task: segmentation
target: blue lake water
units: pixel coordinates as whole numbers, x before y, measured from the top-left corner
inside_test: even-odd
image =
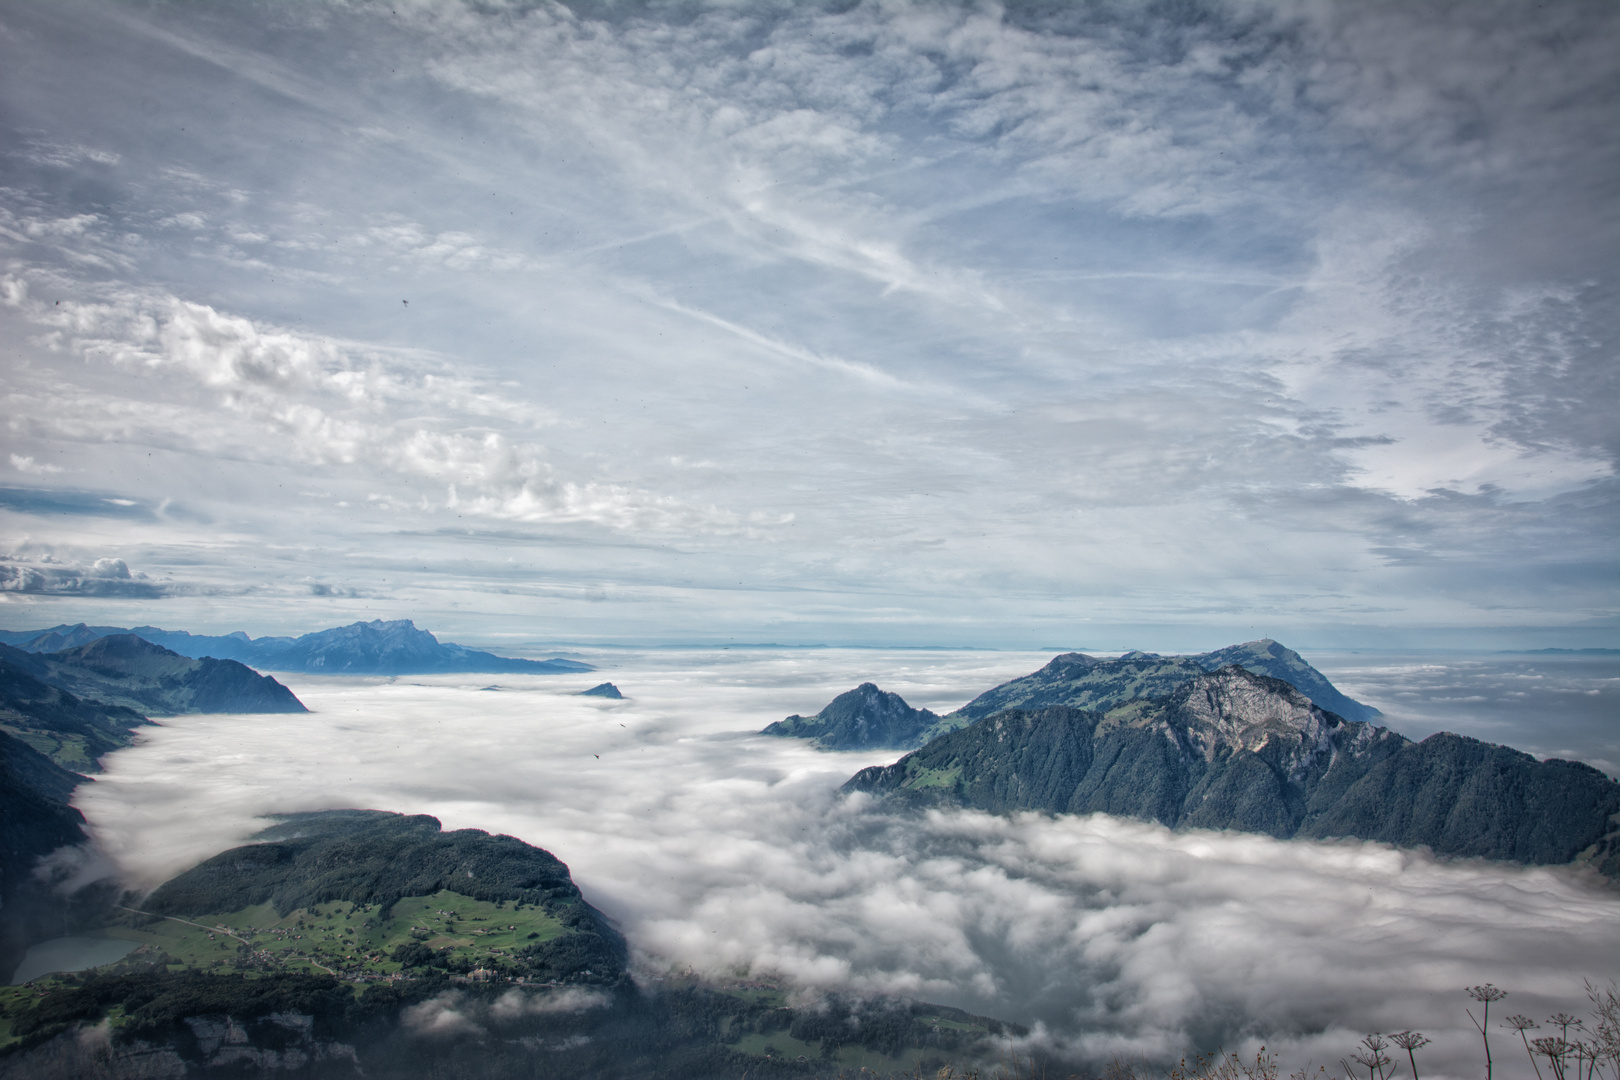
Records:
[[[94,936],[70,936],[42,942],[30,948],[12,978],[12,985],[20,985],[45,974],[78,971],[115,962],[137,947],[137,942]]]

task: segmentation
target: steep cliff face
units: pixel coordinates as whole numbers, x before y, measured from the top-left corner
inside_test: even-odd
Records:
[[[1009,710],[947,735],[891,765],[861,771],[844,786],[847,792],[866,792],[907,805],[952,803],[998,812],[1027,809],[1069,813],[1102,812],[1157,821],[1172,827],[1230,829],[1282,837],[1354,837],[1431,848],[1440,854],[1562,864],[1585,854],[1613,874],[1612,816],[1620,812],[1620,786],[1582,763],[1549,761],[1454,735],[1438,735],[1416,744],[1382,727],[1325,712],[1289,684],[1233,666],[1189,680],[1161,701],[1132,701],[1105,714],[1063,706]]]

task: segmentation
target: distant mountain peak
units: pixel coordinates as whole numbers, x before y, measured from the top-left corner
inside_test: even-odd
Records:
[[[812,717],[794,715],[766,727],[761,733],[774,736],[812,738],[819,750],[841,750],[887,748],[902,749],[920,745],[926,732],[939,722],[939,717],[930,711],[914,709],[898,694],[884,691],[874,683],[864,682],[840,695]]]

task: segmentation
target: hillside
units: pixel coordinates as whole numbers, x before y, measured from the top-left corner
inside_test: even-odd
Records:
[[[0,728],[12,734],[57,764],[78,774],[99,771],[98,758],[133,741],[133,729],[149,722],[131,708],[85,700],[38,677],[28,669],[11,662],[11,656],[23,656],[28,663],[37,659],[0,646]]]
[[[16,736],[0,729],[0,982],[7,981],[31,944],[60,932],[60,904],[52,895],[48,883],[35,879],[33,872],[40,859],[58,849],[86,843],[82,814],[66,801],[82,777],[59,766]]]
[[[1323,709],[1350,720],[1373,721],[1380,712],[1345,696],[1295,652],[1267,638],[1201,654],[1165,657],[1135,651],[1117,659],[1100,659],[1076,652],[1059,655],[1038,671],[993,688],[947,716],[936,735],[1009,708],[1033,709],[1056,705],[1105,712],[1134,699],[1165,697],[1190,678],[1234,664],[1254,673],[1286,681]]]
[[[493,836],[475,829],[443,833],[436,818],[371,811],[334,811],[291,816],[263,835],[263,842],[226,851],[162,885],[141,906],[151,914],[193,917],[268,905],[279,916],[333,902],[376,908],[384,919],[400,900],[448,891],[476,901],[511,903],[539,908],[566,931],[527,950],[527,966],[556,977],[588,973],[611,982],[624,970],[625,943],[600,914],[583,900],[563,864],[545,851],[508,836]]]
[[[925,734],[939,724],[940,718],[930,711],[911,708],[898,694],[880,690],[874,683],[863,683],[859,687],[840,695],[812,717],[793,715],[767,726],[761,733],[765,735],[813,739],[816,747],[823,750],[847,750],[880,748],[907,749],[921,745]]]
[[[187,658],[132,634],[102,636],[89,643],[51,653],[30,653],[0,644],[0,662],[28,672],[38,679],[83,698],[137,710],[150,716],[196,713],[300,713],[308,711],[290,690],[269,676],[263,676],[235,660]]]
[[[148,722],[144,717],[126,708],[85,701],[0,660],[0,975],[9,976],[30,944],[60,934],[71,905],[53,893],[49,883],[33,876],[40,859],[58,849],[86,843],[82,814],[68,803],[75,786],[100,769],[99,757],[133,741],[133,729]]]
[[[563,864],[538,847],[471,829],[445,833],[434,818],[354,810],[292,815],[261,835],[262,842],[227,851],[174,878],[102,931],[139,945],[125,959],[84,975],[47,976],[27,986],[0,988],[0,1075],[149,1077],[156,1062],[171,1076],[212,1069],[228,1075],[569,1077],[604,1076],[666,1080],[720,1076],[834,1077],[866,1070],[886,1075],[927,1063],[927,1072],[994,1050],[990,1038],[1027,1031],[950,1007],[870,996],[848,1001],[835,993],[805,1004],[769,983],[704,984],[688,977],[651,976],[647,992],[625,975],[625,942],[580,895]]]
[[[294,672],[387,675],[450,673],[520,673],[541,674],[574,673],[594,670],[593,665],[557,658],[541,661],[504,657],[438,640],[432,633],[416,628],[411,620],[372,620],[291,637],[251,638],[243,632],[214,636],[142,626],[133,629],[64,625],[41,631],[0,631],[0,642],[31,652],[53,652],[113,635],[131,634],[185,657],[233,660],[260,669]]]
[[[892,765],[865,769],[845,784],[845,792],[868,792],[907,805],[956,804],[997,812],[1030,809],[1079,814],[1099,812],[1157,821],[1174,828],[1233,829],[1281,837],[1354,837],[1429,848],[1442,855],[1483,857],[1535,864],[1565,863],[1585,854],[1610,875],[1620,870],[1610,837],[1620,805],[1620,786],[1589,765],[1563,761],[1540,762],[1517,751],[1443,733],[1416,744],[1383,728],[1324,712],[1294,687],[1235,665],[1195,677],[1162,701],[1132,701],[1105,714],[1061,705],[1005,711],[937,739]]]

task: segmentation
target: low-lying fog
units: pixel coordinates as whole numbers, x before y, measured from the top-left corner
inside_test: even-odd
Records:
[[[261,814],[349,806],[434,814],[447,826],[512,833],[565,859],[588,899],[619,922],[642,964],[711,973],[772,973],[802,987],[906,993],[1037,1026],[1034,1038],[1097,1063],[1116,1053],[1168,1059],[1202,1047],[1270,1045],[1288,1066],[1338,1062],[1365,1031],[1417,1028],[1432,1036],[1425,1075],[1475,1075],[1478,1038],[1464,1013],[1463,986],[1490,981],[1509,990],[1508,1010],[1542,1018],[1555,1008],[1583,1012],[1582,978],[1606,979],[1620,970],[1620,898],[1564,871],[1436,861],[1372,844],[1280,842],[1247,835],[1183,833],[1109,817],[1004,819],[970,812],[895,818],[835,795],[850,773],[896,753],[828,754],[751,733],[791,712],[809,713],[866,678],[938,712],[1045,662],[1050,654],[831,650],[593,653],[602,670],[584,676],[284,677],[313,712],[306,716],[194,716],[169,719],[108,760],[106,773],[77,797],[97,837],[131,880],[147,887],[262,828]],[[1370,690],[1443,684],[1436,671],[1399,673],[1341,656],[1323,667],[1347,692],[1396,712]],[[611,678],[628,700],[577,697],[578,690]],[[1613,661],[1598,698],[1614,696]]]

